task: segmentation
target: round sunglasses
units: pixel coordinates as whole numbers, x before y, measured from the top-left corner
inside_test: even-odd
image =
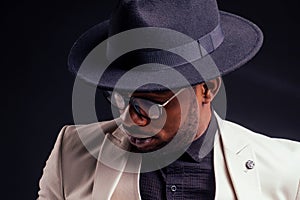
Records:
[[[109,91],[105,91],[103,92],[104,96],[112,105],[121,110],[123,110],[129,105],[131,105],[136,113],[141,117],[152,120],[158,119],[162,116],[163,110],[164,107],[183,91],[186,88],[182,88],[166,101],[162,104],[160,103],[139,97],[132,97],[134,96],[129,97],[118,92],[114,91],[115,92]]]

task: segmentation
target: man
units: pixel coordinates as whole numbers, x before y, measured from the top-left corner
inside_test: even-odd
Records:
[[[300,199],[300,173],[297,167],[300,163],[300,144],[291,141],[270,138],[253,132],[236,124],[221,119],[212,106],[212,102],[219,90],[222,82],[220,76],[232,71],[251,59],[258,51],[262,43],[262,33],[256,25],[238,16],[219,11],[215,0],[189,0],[177,2],[166,0],[162,1],[120,0],[112,14],[111,19],[94,27],[81,36],[72,49],[69,58],[70,69],[81,79],[105,91],[105,96],[115,108],[118,115],[115,120],[85,125],[66,126],[61,130],[54,148],[47,162],[40,184],[39,199],[263,199]],[[83,97],[82,93],[76,94],[78,87],[74,87],[74,97]]]

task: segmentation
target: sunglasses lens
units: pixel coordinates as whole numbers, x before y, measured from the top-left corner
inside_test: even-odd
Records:
[[[124,98],[119,93],[115,92],[112,94],[112,103],[118,107],[120,109],[124,109],[126,104]]]
[[[103,93],[105,98],[114,106],[119,109],[124,109],[126,106],[126,102],[124,98],[121,94],[117,92],[106,91]]]
[[[161,108],[156,104],[155,104],[151,106],[148,111],[148,114],[151,119],[158,119],[160,117],[161,113]]]

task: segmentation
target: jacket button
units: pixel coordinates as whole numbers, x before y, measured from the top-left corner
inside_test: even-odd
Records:
[[[172,185],[171,187],[171,191],[174,192],[178,189],[177,188],[176,185]]]
[[[251,160],[248,160],[246,163],[246,168],[249,169],[253,169],[255,165],[255,162]]]

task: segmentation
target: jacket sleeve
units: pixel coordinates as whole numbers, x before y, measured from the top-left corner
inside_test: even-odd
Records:
[[[296,200],[300,200],[300,181],[299,179],[298,189],[297,193]]]
[[[38,193],[38,200],[60,200],[64,199],[63,188],[62,172],[61,168],[62,152],[62,144],[65,131],[67,127],[68,126],[64,126],[60,132],[56,141],[53,149],[46,163],[46,165],[43,170],[43,174],[40,180],[39,185],[40,189]]]

